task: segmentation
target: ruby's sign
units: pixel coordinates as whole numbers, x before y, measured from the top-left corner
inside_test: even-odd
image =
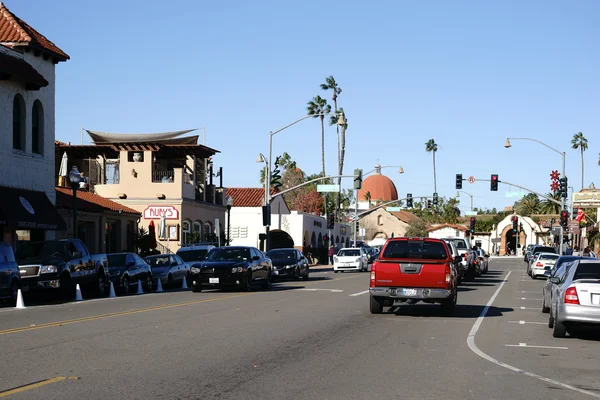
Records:
[[[160,219],[164,213],[166,220],[179,220],[179,211],[175,207],[171,206],[148,206],[144,211],[144,219]]]

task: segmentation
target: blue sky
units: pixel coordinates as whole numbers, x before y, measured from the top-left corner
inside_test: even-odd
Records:
[[[560,155],[532,142],[514,142],[511,150],[502,147],[506,137],[534,137],[567,152],[567,177],[577,191],[581,185],[580,153],[570,148],[571,135],[581,130],[589,140],[589,150],[585,153],[586,187],[592,181],[600,187],[599,81],[600,59],[598,48],[600,3],[593,1],[441,1],[419,2],[397,1],[324,3],[313,1],[200,1],[184,0],[160,1],[106,0],[101,2],[4,0],[8,8],[58,44],[72,59],[57,66],[56,139],[80,143],[80,128],[126,133],[158,132],[207,126],[207,145],[220,150],[215,164],[223,166],[226,186],[257,186],[260,166],[255,161],[258,152],[268,153],[268,133],[304,116],[306,102],[316,95],[331,97],[318,87],[327,75],[334,75],[344,92],[338,98],[348,117],[346,172],[358,167],[370,171],[378,160],[383,165],[403,165],[406,174],[399,176],[393,168],[383,171],[395,181],[399,194],[429,195],[433,192],[432,161],[423,144],[433,137],[438,144],[438,191],[441,196],[454,196],[455,173],[487,179],[494,172],[504,179],[547,193],[552,169],[560,169]],[[288,151],[304,171],[320,172],[320,124],[310,118],[278,134],[274,140],[274,154]],[[489,192],[489,183],[464,184],[464,189],[475,195],[475,207],[501,208],[513,202],[502,184],[499,192]],[[337,161],[335,126],[326,130],[327,172],[333,172]],[[468,198],[462,195],[462,206],[468,206]]]

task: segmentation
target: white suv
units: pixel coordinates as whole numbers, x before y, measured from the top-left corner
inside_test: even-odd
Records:
[[[368,271],[368,255],[366,249],[362,247],[355,248],[341,248],[333,258],[334,263],[333,268],[335,273],[342,271],[349,270],[364,271],[364,272]]]

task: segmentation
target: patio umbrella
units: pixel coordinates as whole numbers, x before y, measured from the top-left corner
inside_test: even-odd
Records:
[[[149,249],[155,249],[157,246],[156,238],[155,225],[153,220],[151,220],[149,224],[148,231],[148,242],[147,244]]]
[[[160,233],[159,237],[162,238],[167,238],[166,215],[165,217],[165,214],[163,213],[160,218]]]
[[[68,175],[68,157],[66,152],[65,150],[62,157],[58,175],[59,179],[59,186],[66,186],[65,184],[66,178]]]

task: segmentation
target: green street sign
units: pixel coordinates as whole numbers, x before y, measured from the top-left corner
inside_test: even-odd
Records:
[[[386,207],[386,211],[391,212],[399,212],[401,211],[401,207]]]
[[[340,185],[334,184],[324,184],[320,185],[317,185],[317,192],[340,192]]]

